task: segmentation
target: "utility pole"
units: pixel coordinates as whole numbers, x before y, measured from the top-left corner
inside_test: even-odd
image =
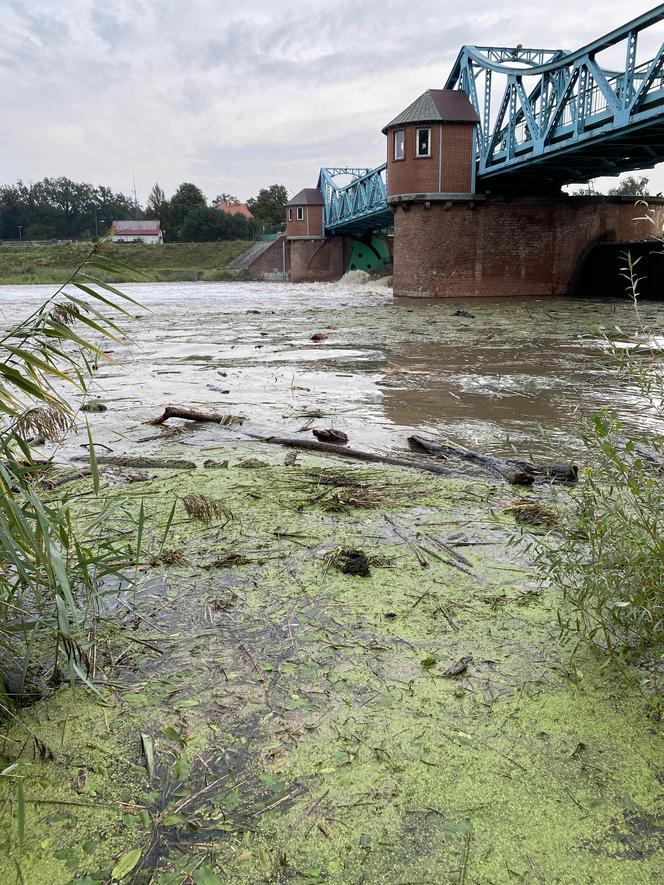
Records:
[[[103,218],[99,219],[98,216],[99,207],[95,207],[94,211],[95,217],[95,234],[98,239],[99,235],[99,222],[100,220],[103,226],[105,219]]]
[[[135,220],[138,220],[138,204],[136,190],[135,172],[133,172],[133,194],[134,210]]]

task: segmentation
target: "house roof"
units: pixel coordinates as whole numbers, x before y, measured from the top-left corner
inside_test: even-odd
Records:
[[[321,191],[316,188],[304,188],[290,200],[286,206],[317,205],[323,205],[323,197]]]
[[[111,231],[112,235],[135,236],[158,236],[160,232],[160,220],[117,220],[112,222],[112,227]]]
[[[222,211],[227,214],[233,216],[238,215],[244,217],[249,220],[253,220],[254,216],[248,208],[246,204],[241,203],[231,204],[224,202],[220,202],[215,207],[218,211]]]
[[[460,90],[440,90],[430,89],[424,93],[382,129],[383,133],[395,127],[412,123],[460,122],[479,123],[479,118],[471,104],[466,93]]]

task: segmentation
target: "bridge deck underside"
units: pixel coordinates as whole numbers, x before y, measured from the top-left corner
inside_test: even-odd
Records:
[[[513,190],[516,186],[522,191],[535,187],[547,179],[557,183],[575,182],[582,183],[601,176],[615,176],[622,172],[653,167],[657,163],[664,162],[664,117],[660,116],[639,124],[634,124],[622,130],[610,131],[583,141],[576,141],[568,145],[558,145],[556,149],[544,154],[523,155],[511,166],[486,170],[478,174],[478,191],[486,187],[496,193],[502,190]]]

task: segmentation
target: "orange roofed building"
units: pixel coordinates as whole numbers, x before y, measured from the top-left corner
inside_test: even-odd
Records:
[[[242,203],[238,203],[232,204],[224,202],[220,202],[215,207],[218,211],[222,211],[227,214],[233,216],[240,216],[245,218],[249,221],[254,221],[254,216],[248,208],[246,204]]]

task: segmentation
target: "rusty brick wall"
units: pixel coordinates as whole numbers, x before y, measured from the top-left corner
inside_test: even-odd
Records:
[[[387,162],[388,196],[407,193],[425,193],[438,192],[439,186],[440,125],[431,125],[431,150],[432,156],[428,158],[416,158],[416,144],[417,130],[420,126],[404,126],[404,160],[394,160],[394,131],[388,132],[388,157]]]
[[[322,236],[322,206],[318,205],[304,205],[304,219],[301,221],[297,221],[297,206],[289,207],[292,211],[293,220],[287,223],[287,227],[286,232],[288,237],[318,237]],[[288,209],[286,216],[288,220]]]
[[[344,261],[344,237],[330,237],[324,240],[290,240],[290,280],[295,283],[304,282],[334,282],[343,276],[346,265]]]
[[[510,200],[495,198],[485,202],[444,204],[435,202],[427,210],[422,202],[395,209],[394,289],[395,295],[454,297],[493,296],[543,296],[567,294],[573,285],[575,273],[584,254],[595,243],[604,241],[627,242],[651,237],[655,229],[646,221],[634,221],[644,213],[629,201],[606,198],[521,198]],[[663,201],[654,209],[660,220],[664,219]]]
[[[253,280],[263,280],[265,274],[282,273],[288,271],[289,261],[289,245],[283,235],[278,238],[262,253],[249,265],[246,272],[248,279]]]

